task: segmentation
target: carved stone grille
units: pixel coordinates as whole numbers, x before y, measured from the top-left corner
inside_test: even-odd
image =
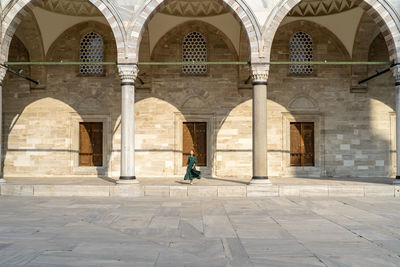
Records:
[[[80,44],[80,62],[103,62],[104,58],[104,44],[101,36],[94,32],[90,32],[83,37]],[[80,73],[84,75],[94,75],[103,74],[103,65],[80,65]]]
[[[183,45],[183,62],[207,62],[207,45],[206,40],[202,34],[198,32],[191,32],[184,38]],[[183,74],[196,75],[206,74],[207,70],[207,65],[183,65]]]
[[[303,32],[298,32],[294,34],[290,40],[290,61],[299,62],[311,62],[313,59],[313,45],[311,37],[307,33]],[[290,66],[290,73],[297,74],[309,74],[313,73],[313,65],[300,65],[296,64]]]

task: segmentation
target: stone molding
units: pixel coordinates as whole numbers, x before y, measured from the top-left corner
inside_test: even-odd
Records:
[[[134,83],[138,75],[139,71],[137,65],[118,65],[118,69],[120,78],[123,83]]]

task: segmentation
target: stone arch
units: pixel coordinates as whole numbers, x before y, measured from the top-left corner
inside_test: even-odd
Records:
[[[241,23],[247,35],[249,41],[251,57],[250,57],[253,62],[259,61],[259,52],[262,45],[261,31],[256,19],[250,8],[241,0],[216,0],[228,7],[231,12]],[[141,40],[146,27],[145,26],[162,6],[168,4],[169,0],[159,1],[161,0],[148,0],[137,12],[131,23],[131,27],[128,31],[129,47],[128,46],[129,61],[137,62],[139,58],[139,52]]]
[[[352,54],[352,61],[369,61],[369,56],[370,46],[377,36],[381,36],[382,35],[378,26],[373,19],[366,12],[361,18],[359,23],[354,42]],[[365,83],[361,85],[358,84],[359,81],[367,77],[368,77],[368,70],[371,66],[363,65],[355,65],[351,67],[351,75],[352,79],[351,84],[351,90],[366,91],[368,83]],[[385,60],[389,60],[388,56]]]
[[[40,28],[33,13],[31,11],[26,14],[24,20],[20,24],[14,35],[15,37],[17,36],[23,42],[29,53],[29,61],[45,61],[45,54],[42,36],[40,30]],[[39,86],[31,82],[30,84],[31,89],[44,88],[46,87],[47,77],[47,70],[46,66],[29,66],[30,72],[30,77],[39,82]]]
[[[39,0],[18,0],[13,3],[9,8],[5,16],[4,15],[2,34],[2,41],[0,58],[0,62],[4,62],[8,59],[8,54],[11,41],[17,28],[30,9],[32,9]],[[120,18],[114,14],[119,14],[104,0],[86,0],[91,2],[103,15],[108,22],[111,28],[115,38],[116,44],[118,51],[118,61],[125,59],[125,42],[124,27]]]
[[[384,35],[389,52],[391,60],[398,61],[400,56],[400,33],[397,25],[391,14],[395,11],[375,0],[352,0],[355,4],[364,9],[367,14],[372,17],[375,22],[379,27],[383,35]],[[270,59],[272,43],[276,32],[279,26],[285,17],[301,0],[280,0],[280,3],[276,5],[267,21],[262,28],[264,43],[263,53],[264,52],[267,60]]]

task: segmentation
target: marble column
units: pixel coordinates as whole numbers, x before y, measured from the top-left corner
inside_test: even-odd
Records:
[[[7,70],[3,67],[0,67],[0,183],[4,183],[6,182],[3,177],[4,173],[3,172],[4,168],[3,149],[2,140],[3,142],[2,133],[2,127],[3,123],[2,116],[3,112],[2,111],[2,92],[3,82],[6,75]]]
[[[400,183],[400,68],[396,67],[394,71],[395,81],[395,90],[396,106],[396,179],[395,183]]]
[[[270,184],[270,180],[268,179],[267,152],[267,86],[268,70],[263,67],[253,67],[252,72],[253,96],[253,127],[252,131],[253,141],[253,152],[252,156],[253,164],[253,176],[250,184]]]
[[[121,108],[121,169],[119,183],[138,183],[135,174],[135,114],[134,110],[135,98],[135,80],[138,74],[138,69],[136,65],[119,65],[118,67],[121,80],[121,99],[122,103]]]

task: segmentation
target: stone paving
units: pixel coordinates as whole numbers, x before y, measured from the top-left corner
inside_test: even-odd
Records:
[[[60,198],[0,197],[0,266],[199,266],[400,266],[400,202],[394,198],[292,198],[210,199],[110,198]]]

